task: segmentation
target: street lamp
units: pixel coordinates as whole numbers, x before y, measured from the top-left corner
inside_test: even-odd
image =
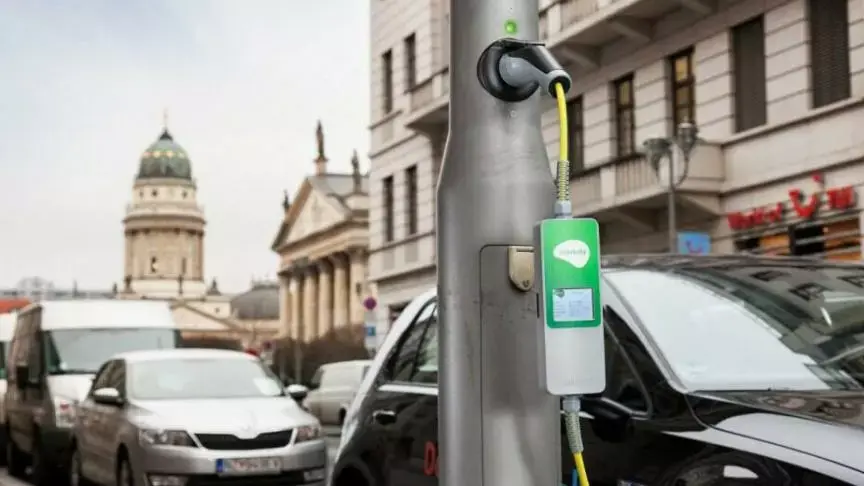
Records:
[[[668,202],[668,211],[669,253],[677,251],[676,193],[678,188],[686,179],[688,175],[691,155],[698,141],[698,128],[692,123],[686,121],[677,125],[676,136],[669,138],[663,137],[651,138],[644,141],[643,146],[645,155],[659,179],[660,177],[660,162],[664,157],[668,157],[668,186],[667,190]],[[683,159],[683,166],[680,176],[676,179],[675,172],[675,167],[672,148],[677,147],[681,152]]]

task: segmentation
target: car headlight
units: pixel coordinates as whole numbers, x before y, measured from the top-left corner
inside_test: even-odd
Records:
[[[294,442],[296,443],[313,440],[317,439],[321,437],[321,426],[317,425],[308,425],[299,427],[296,429]]]
[[[179,446],[194,447],[195,445],[191,437],[187,432],[180,430],[141,429],[139,432],[139,441],[145,445],[160,445]]]
[[[64,428],[70,428],[75,424],[76,412],[76,401],[68,398],[60,397],[54,397],[53,400],[55,420],[57,427]]]

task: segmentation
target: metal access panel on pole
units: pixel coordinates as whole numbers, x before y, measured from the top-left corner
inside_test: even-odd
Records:
[[[478,61],[486,48],[495,41],[506,37],[536,41],[538,34],[538,0],[451,0],[450,125],[437,192],[437,232],[440,345],[439,426],[440,476],[443,486],[549,486],[559,484],[561,458],[559,400],[541,387],[539,339],[543,336],[539,321],[533,259],[533,226],[540,220],[552,217],[555,190],[540,126],[539,91],[525,101],[510,103],[490,96],[478,80]]]

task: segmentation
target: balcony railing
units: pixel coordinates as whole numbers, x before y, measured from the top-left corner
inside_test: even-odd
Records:
[[[562,0],[553,5],[549,8],[555,8],[556,5],[560,5],[561,13],[561,26],[565,27],[577,22],[598,11],[614,2],[616,0]]]
[[[635,155],[631,158],[624,158],[589,168],[571,180],[571,192],[575,215],[585,215],[636,203],[666,192],[667,184],[665,175],[668,168],[668,160],[661,162],[659,176],[646,158],[640,155]],[[693,192],[705,193],[719,192],[725,178],[724,161],[722,150],[717,144],[703,143],[695,148],[691,157],[688,175],[678,190],[682,193]],[[683,159],[680,153],[676,153],[673,158],[677,175],[683,169]]]
[[[139,215],[158,214],[162,215],[175,214],[201,214],[204,210],[203,206],[193,203],[176,203],[169,205],[161,202],[157,204],[126,204],[126,215]]]

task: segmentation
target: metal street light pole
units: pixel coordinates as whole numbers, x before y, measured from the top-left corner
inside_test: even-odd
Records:
[[[689,173],[690,159],[693,150],[698,141],[698,128],[692,123],[686,121],[679,124],[674,138],[650,138],[643,143],[644,151],[658,178],[660,174],[660,162],[664,157],[668,158],[667,205],[668,227],[668,237],[669,253],[677,253],[677,189],[686,179]],[[673,150],[676,146],[680,151],[683,159],[680,177],[676,177]]]
[[[481,82],[478,65],[492,44],[504,38],[538,39],[538,0],[451,0],[451,45],[449,130],[437,190],[437,234],[440,353],[439,418],[440,476],[442,486],[493,486],[554,485],[560,483],[560,428],[559,399],[545,392],[540,382],[541,357],[539,342],[543,335],[543,326],[539,324],[537,293],[518,289],[512,281],[514,273],[533,283],[534,224],[553,215],[555,191],[540,127],[540,90],[529,91],[527,99],[506,101],[494,97]],[[493,64],[487,81],[506,88],[497,77],[498,68]]]
[[[668,190],[667,194],[668,200],[668,226],[669,252],[673,253],[677,251],[677,209],[676,205],[677,197],[677,184],[675,184],[675,169],[671,151],[668,157],[669,161],[668,166]]]

